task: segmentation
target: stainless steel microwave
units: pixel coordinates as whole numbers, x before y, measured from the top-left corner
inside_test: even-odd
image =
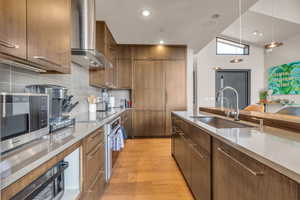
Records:
[[[48,95],[43,94],[15,93],[0,93],[0,112],[1,148],[1,153],[5,152],[36,139],[40,138],[49,133],[49,102]]]

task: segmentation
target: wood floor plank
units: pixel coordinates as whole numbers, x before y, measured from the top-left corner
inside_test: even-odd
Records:
[[[133,139],[131,140],[127,140],[126,147],[120,154],[116,164],[114,168],[112,177],[101,200],[193,200],[193,197],[188,188],[175,162],[171,156],[171,139]]]

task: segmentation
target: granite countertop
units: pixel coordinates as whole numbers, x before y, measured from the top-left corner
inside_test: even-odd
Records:
[[[209,132],[210,135],[229,145],[266,165],[285,175],[296,182],[300,183],[300,134],[276,128],[266,127],[262,130],[258,128],[242,128],[220,129],[215,128],[194,118],[192,112],[184,111],[177,111],[172,113],[174,114],[182,119],[191,123]],[[209,113],[200,112],[199,114],[205,116],[217,116],[221,118],[226,118]],[[240,123],[251,124],[251,123],[242,121]]]
[[[6,187],[13,183],[39,166],[52,158],[62,152],[69,147],[82,139],[97,129],[101,127],[118,116],[123,113],[127,109],[115,109],[111,111],[104,114],[104,112],[97,117],[92,116],[91,120],[89,113],[82,113],[75,118],[79,120],[74,127],[66,128],[49,135],[40,140],[34,141],[25,145],[20,148],[6,154],[1,157],[0,164],[0,186],[1,190]],[[79,123],[84,121],[89,123]],[[86,119],[82,121],[80,119]]]

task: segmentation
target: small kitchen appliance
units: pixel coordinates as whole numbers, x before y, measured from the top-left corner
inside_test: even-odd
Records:
[[[0,121],[1,139],[0,137],[1,145],[0,152],[2,153],[34,140],[38,139],[49,133],[49,100],[47,94],[14,93],[0,93]]]
[[[71,126],[75,124],[75,120],[74,118],[70,118],[69,113],[78,105],[78,101],[74,103],[72,103],[72,101],[73,95],[68,96],[68,89],[62,86],[55,85],[51,85],[45,84],[47,85],[34,85],[26,86],[26,87],[25,91],[33,93],[48,94],[49,96],[49,112],[50,128],[50,132],[53,132],[60,129]]]

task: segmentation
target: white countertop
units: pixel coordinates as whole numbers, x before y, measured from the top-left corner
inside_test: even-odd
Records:
[[[46,162],[55,156],[62,152],[69,147],[82,139],[97,129],[103,126],[127,110],[125,109],[114,109],[103,117],[96,120],[92,120],[87,123],[76,123],[75,127],[63,129],[47,136],[45,138],[32,142],[2,156],[0,162],[0,186],[1,190],[6,187],[13,183],[33,170],[42,164]],[[83,113],[81,117],[85,119],[87,118],[88,113]]]
[[[250,129],[252,128],[241,128],[221,129],[217,129],[192,117],[194,115],[187,111],[172,112],[177,116],[209,132],[210,135],[235,148],[266,165],[283,174],[300,184],[300,134],[275,128],[265,127],[262,131],[258,128]],[[224,117],[208,113],[199,113],[208,116],[214,115],[224,119]]]

